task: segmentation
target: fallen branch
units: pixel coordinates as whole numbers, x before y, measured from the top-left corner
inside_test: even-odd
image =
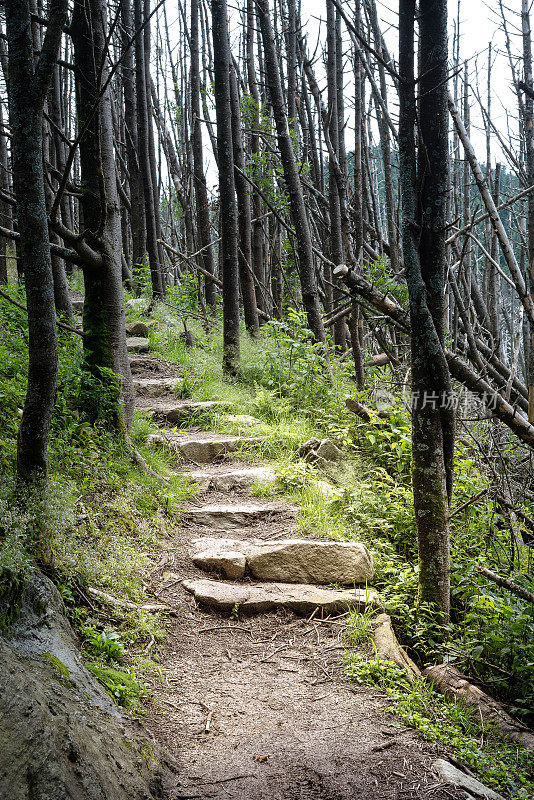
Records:
[[[114,606],[134,610],[148,611],[152,612],[174,610],[172,606],[164,603],[154,604],[147,604],[141,605],[124,600],[121,600],[93,587],[90,586],[85,589],[92,596],[99,600],[102,600]]]
[[[501,704],[487,694],[478,687],[470,683],[456,668],[449,664],[440,664],[423,669],[423,675],[445,696],[451,699],[459,699],[468,707],[476,710],[483,723],[492,723],[497,725],[508,738],[530,749],[534,749],[534,734],[525,726],[511,717]]]
[[[354,398],[346,398],[345,402],[346,408],[366,422],[372,422],[373,417],[377,416],[382,419],[389,419],[390,415],[384,411],[375,411],[371,410]]]
[[[530,592],[509,579],[499,575],[496,573],[482,566],[476,566],[475,568],[477,572],[485,576],[489,580],[499,586],[506,589],[513,594],[534,604],[534,593]]]

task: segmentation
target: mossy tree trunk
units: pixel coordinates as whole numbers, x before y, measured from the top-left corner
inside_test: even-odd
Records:
[[[443,306],[445,267],[446,197],[448,185],[447,36],[447,0],[430,0],[419,9],[419,100],[417,105],[415,94],[414,42],[415,0],[399,0],[399,24],[400,54],[399,58],[400,88],[399,145],[404,260],[410,305],[413,408],[413,494],[419,546],[419,600],[437,605],[444,620],[448,620],[450,603],[450,569],[448,516],[452,485],[454,430],[450,377],[444,351]],[[418,154],[415,139],[416,119],[419,125]]]
[[[118,376],[121,383],[123,403],[123,416],[117,416],[116,425],[130,427],[133,414],[133,395],[131,374],[126,345],[125,322],[122,281],[122,246],[120,208],[117,192],[110,90],[106,87],[107,69],[106,0],[80,0],[74,7],[71,29],[73,43],[76,81],[76,103],[79,127],[86,130],[80,142],[80,160],[82,189],[81,206],[84,224],[84,240],[95,255],[83,267],[85,294],[83,317],[85,357],[90,370],[97,376],[102,377],[102,368],[110,369]]]
[[[25,282],[28,314],[29,360],[27,392],[18,436],[17,457],[17,475],[22,482],[46,481],[47,467],[47,445],[57,389],[58,357],[52,266],[46,209],[42,153],[42,127],[44,102],[52,77],[67,13],[67,0],[51,0],[47,30],[39,58],[35,62],[31,25],[31,9],[29,0],[7,0],[5,6],[8,49],[8,90],[13,178],[19,238],[18,255]]]

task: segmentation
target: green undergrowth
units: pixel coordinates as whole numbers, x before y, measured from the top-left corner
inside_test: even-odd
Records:
[[[360,652],[348,652],[345,661],[345,672],[348,679],[361,685],[376,687],[386,694],[390,703],[386,709],[416,730],[426,739],[442,745],[454,753],[456,759],[473,771],[482,782],[512,798],[528,800],[534,796],[534,753],[504,738],[496,726],[482,725],[475,712],[469,709],[460,701],[447,701],[423,678],[411,685],[402,669],[393,663],[380,660],[376,657],[364,657]],[[349,628],[356,643],[361,643],[367,634],[366,625],[357,619],[360,615],[354,614]]]
[[[49,491],[46,498],[33,495],[23,498],[15,487],[16,436],[24,400],[27,365],[27,324],[24,312],[2,299],[0,308],[0,627],[5,631],[18,612],[24,584],[35,567],[36,531],[45,531],[50,539],[52,563],[46,568],[62,595],[68,615],[78,633],[89,667],[118,703],[134,710],[148,697],[140,676],[161,673],[157,658],[167,622],[164,614],[143,611],[140,606],[150,602],[150,572],[165,550],[173,547],[179,532],[179,506],[194,493],[189,483],[172,468],[172,460],[163,453],[147,450],[147,459],[155,473],[168,475],[165,482],[135,465],[128,444],[106,425],[107,413],[114,403],[115,384],[108,375],[92,378],[84,368],[79,338],[59,332],[59,386],[49,445]],[[112,641],[116,635],[121,644],[122,654],[94,646],[96,641]],[[104,592],[120,603],[107,602],[91,594],[91,589]],[[92,398],[92,417],[87,417],[88,397]]]
[[[265,325],[259,342],[242,335],[240,379],[222,377],[222,334],[216,322],[207,332],[202,321],[190,316],[197,307],[192,287],[187,288],[170,296],[171,307],[159,304],[146,319],[157,320],[149,336],[153,355],[173,363],[183,379],[179,395],[197,400],[221,399],[233,404],[232,409],[203,412],[191,422],[206,429],[258,438],[237,452],[238,459],[271,463],[277,473],[277,487],[257,485],[253,491],[258,496],[280,495],[299,506],[297,526],[304,533],[349,541],[363,541],[371,550],[376,568],[375,584],[402,642],[421,665],[449,660],[528,719],[534,703],[534,624],[532,606],[490,584],[475,571],[478,562],[513,576],[515,581],[529,586],[527,552],[510,559],[509,537],[487,496],[482,494],[452,518],[452,623],[444,631],[434,610],[417,603],[417,543],[410,484],[411,456],[410,418],[405,397],[387,388],[388,371],[368,375],[369,389],[360,395],[355,391],[351,364],[325,358],[322,348],[309,341],[302,315],[288,310],[285,322]],[[175,547],[179,529],[179,505],[195,491],[180,474],[175,458],[163,449],[145,447],[147,434],[157,429],[141,412],[136,414],[131,438],[152,471],[168,478],[163,481],[134,465],[127,449],[106,427],[103,419],[88,420],[79,399],[83,368],[78,340],[60,334],[60,388],[50,444],[51,491],[46,507],[38,512],[51,530],[56,579],[79,635],[88,664],[118,702],[133,708],[146,702],[143,676],[158,673],[157,655],[164,636],[165,619],[161,615],[99,603],[87,592],[90,586],[137,605],[149,601],[150,570],[166,548]],[[18,577],[31,567],[31,519],[22,518],[11,505],[17,430],[25,389],[27,335],[23,313],[0,301],[0,367],[2,402],[0,406],[0,468],[3,476],[0,509],[6,509],[1,549],[2,582],[16,598]],[[460,508],[489,485],[468,444],[458,444],[453,509]],[[310,437],[329,437],[345,452],[342,463],[320,468],[299,456],[299,447]],[[345,409],[345,398],[355,396],[372,408],[385,407],[390,418],[364,422]],[[88,387],[106,408],[106,375]],[[187,349],[182,335],[184,314],[196,346]],[[456,751],[467,764],[467,746],[457,744]],[[129,320],[142,319],[144,314],[131,311]],[[400,700],[395,700],[398,715],[404,713]],[[415,715],[410,724],[419,726]],[[480,440],[485,430],[475,432]]]

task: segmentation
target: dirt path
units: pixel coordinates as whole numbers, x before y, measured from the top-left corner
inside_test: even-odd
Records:
[[[413,798],[440,800],[465,797],[464,793],[438,783],[429,766],[443,751],[428,743],[384,711],[387,701],[380,693],[349,684],[343,679],[344,625],[342,619],[305,619],[284,611],[237,619],[202,610],[180,584],[183,579],[207,576],[193,565],[188,554],[191,541],[203,535],[229,537],[227,529],[202,529],[186,522],[176,550],[154,575],[155,583],[168,587],[160,596],[180,609],[170,629],[163,663],[169,677],[167,687],[158,687],[153,694],[160,711],[149,721],[154,734],[180,765],[173,798],[277,800],[346,800],[369,799],[406,800]],[[264,538],[291,533],[295,509],[276,501],[269,517],[230,531],[233,538]],[[244,491],[233,490],[226,495],[205,493],[190,508],[221,502],[238,505],[252,500]],[[210,472],[229,470],[228,458],[210,463]]]

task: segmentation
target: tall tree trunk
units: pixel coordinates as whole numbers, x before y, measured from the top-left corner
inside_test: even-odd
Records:
[[[152,124],[149,109],[148,87],[146,81],[147,70],[145,63],[145,36],[138,34],[135,40],[135,79],[137,99],[138,153],[144,196],[146,227],[146,246],[149,262],[153,294],[154,298],[162,298],[164,294],[159,249],[157,240],[158,236],[150,148],[151,140],[149,128]],[[136,31],[140,30],[145,20],[143,5],[143,0],[134,0],[134,23]]]
[[[144,202],[144,194],[140,164],[138,132],[138,118],[134,58],[134,48],[128,45],[130,38],[133,34],[133,20],[131,0],[120,0],[121,24],[122,22],[121,36],[123,51],[121,67],[121,76],[124,99],[124,120],[126,152],[126,159],[128,170],[128,179],[130,191],[130,220],[132,240],[132,271],[134,279],[134,285],[137,285],[136,274],[143,265],[146,257],[146,226]]]
[[[234,176],[234,165],[232,135],[232,120],[230,94],[230,68],[231,64],[226,0],[211,0],[212,20],[217,138],[221,242],[223,297],[223,369],[226,374],[235,375],[240,373],[239,306],[238,224]]]
[[[193,159],[193,177],[195,194],[199,249],[203,248],[200,256],[203,268],[209,273],[214,275],[216,270],[211,240],[209,202],[203,159],[203,145],[201,124],[201,87],[199,49],[199,0],[191,0],[191,24],[190,28],[191,50],[191,144]],[[216,310],[216,295],[215,284],[211,281],[205,280],[205,298],[213,314]]]
[[[13,182],[20,238],[19,257],[24,275],[28,313],[29,359],[27,392],[17,442],[17,476],[23,482],[47,482],[47,445],[57,389],[58,355],[52,268],[46,208],[42,154],[42,127],[44,102],[52,77],[67,13],[67,3],[63,0],[52,0],[46,36],[36,64],[31,29],[31,12],[29,0],[8,0],[5,4],[8,51],[8,90]]]
[[[248,333],[253,337],[257,337],[259,332],[259,323],[253,274],[251,266],[251,216],[249,184],[244,176],[245,168],[245,158],[241,124],[241,117],[237,81],[235,70],[232,65],[230,76],[231,108],[234,162],[235,166],[235,181],[238,215],[239,243],[239,272],[245,324]]]
[[[119,201],[117,191],[110,88],[103,89],[108,74],[107,63],[107,9],[105,0],[81,0],[75,4],[70,30],[74,46],[74,59],[76,79],[76,99],[78,123],[85,132],[80,142],[80,165],[83,193],[80,201],[84,226],[84,239],[98,256],[83,267],[85,290],[83,315],[85,356],[89,369],[100,379],[106,378],[101,369],[113,370],[121,382],[123,411],[114,421],[118,427],[130,428],[133,415],[133,389],[126,343],[122,279],[122,244]]]
[[[534,101],[532,95],[526,91],[523,106],[523,127],[525,146],[527,181],[529,186],[533,186],[534,178]],[[524,83],[532,93],[534,89],[533,78],[530,17],[528,0],[522,0],[522,9],[521,13],[523,48]],[[534,306],[534,192],[529,192],[527,199],[528,268],[529,274],[529,290],[532,303]],[[528,380],[529,402],[528,417],[530,424],[534,423],[534,326],[531,326],[528,368]]]
[[[278,145],[284,173],[293,223],[296,232],[298,264],[303,303],[307,316],[309,328],[317,341],[326,343],[325,333],[318,296],[311,236],[301,183],[294,154],[284,105],[279,66],[274,41],[269,11],[268,0],[256,0],[264,48],[265,74],[270,96],[277,133]]]
[[[416,119],[414,52],[415,0],[399,0],[399,71],[403,78],[400,87],[399,143],[404,263],[410,303],[413,406],[412,410],[413,440],[412,448],[414,508],[418,532],[420,601],[438,605],[444,620],[448,619],[450,603],[450,567],[448,514],[452,485],[453,443],[454,439],[453,412],[447,408],[451,399],[450,376],[444,353],[443,332],[443,288],[445,269],[445,214],[448,183],[447,47],[447,0],[431,0],[419,8],[419,92],[418,118],[420,135],[418,181],[415,137]]]

